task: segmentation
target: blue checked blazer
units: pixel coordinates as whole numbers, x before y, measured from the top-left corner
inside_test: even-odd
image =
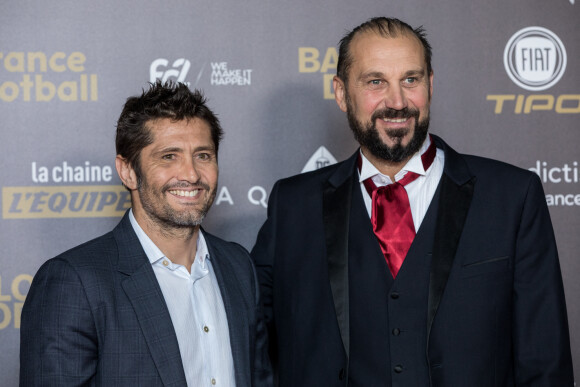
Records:
[[[30,289],[22,313],[20,359],[20,387],[40,386],[186,386],[186,379],[176,336],[166,304],[152,268],[126,215],[113,231],[70,250],[48,261],[38,270]],[[260,308],[258,287],[254,268],[246,250],[237,244],[226,242],[203,231],[206,239],[228,319],[236,382],[237,387],[271,386],[272,378],[267,352],[267,338]]]

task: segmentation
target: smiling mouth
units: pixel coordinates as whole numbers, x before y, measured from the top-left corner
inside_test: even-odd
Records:
[[[169,190],[169,194],[170,193],[177,196],[184,197],[193,197],[197,195],[200,190],[198,189],[192,191],[176,190]]]
[[[393,123],[402,123],[406,122],[408,118],[384,118],[382,119],[384,122]]]

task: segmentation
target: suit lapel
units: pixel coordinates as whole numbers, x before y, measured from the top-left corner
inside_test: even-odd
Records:
[[[438,147],[445,151],[445,164],[440,186],[441,190],[436,223],[429,286],[427,325],[428,339],[432,325],[444,292],[468,211],[470,206],[476,179],[469,171],[462,157],[436,136],[432,135]],[[324,185],[323,194],[323,214],[330,284],[339,327],[347,357],[349,352],[349,300],[348,277],[348,248],[349,220],[352,198],[352,190],[355,183],[354,172],[357,152],[352,157],[342,163]]]
[[[445,153],[445,165],[440,184],[440,196],[433,249],[433,255],[430,273],[428,304],[427,335],[427,343],[429,343],[429,337],[432,325],[443,295],[452,266],[468,212],[473,194],[476,178],[471,175],[462,157],[436,136],[433,136],[438,148],[442,148]]]
[[[245,371],[251,369],[248,356],[250,345],[250,330],[248,325],[247,310],[254,307],[253,305],[248,305],[244,297],[239,297],[242,293],[242,289],[232,288],[237,287],[236,272],[228,260],[232,258],[232,251],[224,252],[221,247],[222,241],[203,231],[208,247],[212,267],[216,277],[227,318],[230,337],[230,342],[235,372],[236,385],[240,387],[243,386],[249,386],[251,382],[251,376]]]
[[[349,298],[348,275],[348,241],[349,219],[354,178],[353,174],[357,153],[342,163],[331,177],[325,183],[323,190],[323,217],[327,255],[329,278],[339,329],[348,360],[350,342],[349,337]]]
[[[170,315],[161,290],[149,261],[130,223],[127,213],[121,222],[114,231],[119,250],[118,271],[127,277],[120,281],[124,291],[133,307],[151,355],[164,385],[187,385],[177,339]]]

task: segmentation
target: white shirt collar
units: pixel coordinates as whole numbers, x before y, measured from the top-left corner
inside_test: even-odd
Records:
[[[404,177],[407,172],[414,172],[420,175],[426,175],[421,156],[428,148],[431,143],[431,140],[428,134],[425,140],[419,151],[414,154],[411,158],[395,176],[395,181],[398,181]],[[362,164],[359,176],[359,182],[361,183],[365,180],[372,177],[372,180],[379,186],[393,183],[390,178],[390,177],[383,174],[367,159],[363,153],[359,150],[362,160]]]
[[[152,265],[166,257],[163,253],[154,243],[144,231],[137,222],[131,208],[128,215],[132,226],[148,258]],[[201,230],[198,234],[196,255],[195,260],[200,262],[202,266],[205,266],[205,259],[209,259],[209,253],[205,239]]]

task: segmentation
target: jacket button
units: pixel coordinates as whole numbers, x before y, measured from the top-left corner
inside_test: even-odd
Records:
[[[394,367],[394,371],[399,374],[403,372],[403,366],[401,365],[397,365]]]
[[[392,333],[394,336],[398,336],[400,333],[400,329],[396,328],[395,327],[392,331]]]
[[[340,378],[338,379],[342,381],[343,379],[344,381],[345,375],[345,371],[344,369],[340,369],[338,377]]]
[[[397,299],[399,298],[399,293],[395,292],[391,293],[390,296],[391,298],[396,300]]]

